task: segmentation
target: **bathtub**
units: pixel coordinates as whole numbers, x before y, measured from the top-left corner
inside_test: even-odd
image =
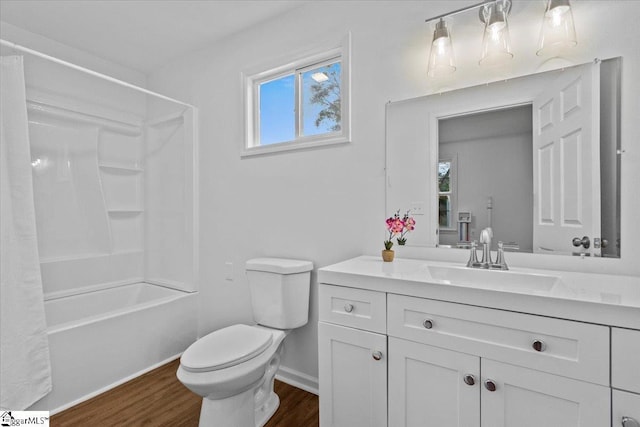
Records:
[[[136,283],[44,301],[50,349],[53,391],[32,406],[28,410],[46,410],[56,413],[90,398],[178,357],[197,337],[197,294],[184,292],[146,283]]]

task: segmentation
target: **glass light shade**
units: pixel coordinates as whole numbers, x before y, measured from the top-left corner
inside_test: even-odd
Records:
[[[572,12],[569,0],[549,0],[544,14],[537,54],[538,56],[556,54],[566,48],[576,46],[577,40]]]
[[[485,5],[483,12],[485,27],[482,46],[481,58],[479,62],[481,66],[489,66],[502,64],[514,57],[513,53],[511,52],[509,32],[507,17],[504,7],[504,3],[496,2],[497,3]]]
[[[433,37],[429,59],[428,70],[428,77],[439,77],[451,74],[456,70],[452,44],[451,35],[444,21],[440,20],[436,24]]]

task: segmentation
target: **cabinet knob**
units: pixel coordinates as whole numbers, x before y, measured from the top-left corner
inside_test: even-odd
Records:
[[[378,351],[374,351],[372,354],[373,359],[377,361],[381,360],[382,358],[382,352]]]
[[[621,420],[621,423],[623,427],[640,427],[640,423],[633,418],[629,417],[623,416]]]
[[[539,340],[534,340],[532,343],[532,348],[536,351],[541,352],[545,351],[546,347],[546,345],[543,341]]]
[[[354,307],[354,305],[350,303],[346,303],[344,307],[345,312],[350,313],[353,311]]]
[[[432,329],[433,325],[433,321],[431,319],[427,319],[423,321],[423,326],[427,329]]]
[[[470,374],[466,374],[463,378],[464,383],[470,386],[473,386],[475,383],[475,378],[474,376]]]
[[[485,388],[489,391],[491,392],[495,392],[497,388],[495,383],[493,380],[489,379],[484,382],[484,384]]]

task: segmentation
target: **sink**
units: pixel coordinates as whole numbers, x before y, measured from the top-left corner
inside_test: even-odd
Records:
[[[549,291],[561,280],[557,276],[509,271],[475,269],[463,267],[429,266],[428,270],[434,280],[454,285],[486,288],[487,289],[500,289],[536,291]]]

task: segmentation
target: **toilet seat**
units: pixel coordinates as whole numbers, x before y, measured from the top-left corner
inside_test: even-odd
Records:
[[[268,330],[241,324],[237,324],[213,332],[198,340],[185,351],[180,360],[181,366],[186,370],[192,372],[206,372],[224,369],[237,365],[254,358],[262,353],[272,344],[273,334]]]

